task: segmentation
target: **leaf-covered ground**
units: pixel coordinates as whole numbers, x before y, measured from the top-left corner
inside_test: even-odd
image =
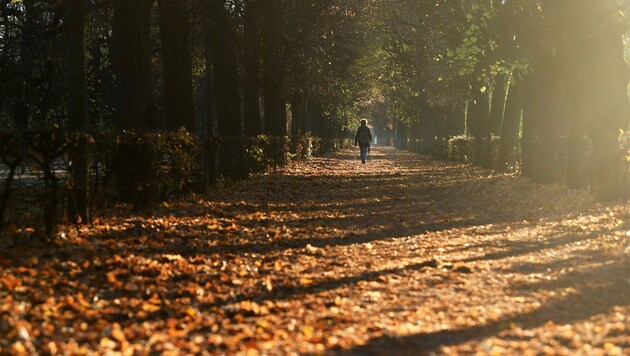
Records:
[[[626,205],[596,206],[586,192],[572,192],[560,186],[538,186],[511,176],[497,176],[461,165],[437,162],[391,149],[377,148],[368,165],[357,164],[351,151],[296,164],[279,173],[258,177],[233,185],[212,196],[166,205],[138,215],[124,208],[102,212],[92,227],[64,228],[54,245],[11,248],[0,252],[0,353],[120,353],[297,354],[327,353],[345,355],[386,354],[459,354],[463,353],[510,354],[630,354],[630,208]]]

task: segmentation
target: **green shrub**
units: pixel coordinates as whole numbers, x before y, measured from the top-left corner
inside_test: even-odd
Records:
[[[459,135],[448,140],[447,155],[448,160],[456,162],[469,163],[473,163],[475,159],[475,137],[464,135]],[[487,139],[483,139],[483,148],[488,149],[487,145],[490,144],[490,153],[492,162],[496,162],[500,144],[500,137],[492,135],[489,141]]]
[[[108,135],[102,143],[104,150],[112,150],[113,158],[106,154],[100,157],[106,157],[103,162],[99,162],[105,171],[115,176],[116,186],[116,198],[120,201],[132,202],[137,206],[142,206],[152,201],[163,200],[189,192],[198,180],[200,175],[203,145],[201,141],[183,129],[176,132],[156,132],[141,134],[129,131],[116,134],[114,138]]]
[[[458,135],[460,136],[455,136],[448,140],[448,145],[447,152],[448,160],[456,162],[468,163],[472,163],[474,156],[474,138],[470,136],[464,135]]]
[[[314,138],[309,134],[305,135],[301,135],[295,136],[290,139],[290,153],[293,158],[300,160],[307,160],[313,157],[314,142]]]
[[[320,139],[307,134],[291,138],[260,135],[254,138],[232,137],[200,139],[184,130],[169,132],[136,133],[132,131],[101,131],[92,133],[70,134],[57,130],[18,134],[14,132],[0,132],[0,159],[6,168],[0,179],[0,232],[5,221],[14,220],[25,221],[18,215],[38,211],[36,220],[43,219],[47,236],[51,235],[55,225],[61,220],[72,200],[72,157],[77,157],[80,142],[88,142],[88,171],[90,206],[106,205],[118,202],[132,203],[137,208],[195,191],[203,191],[220,176],[231,180],[246,179],[250,174],[268,172],[284,166],[292,159],[308,159],[315,154],[324,154],[353,145],[350,139]],[[12,194],[16,185],[19,189],[19,195]],[[21,175],[28,175],[28,183],[23,179]],[[21,179],[16,183],[17,175]]]
[[[251,167],[250,171],[253,173],[261,173],[276,169],[285,165],[289,162],[290,156],[290,141],[288,137],[278,137],[263,135],[259,135],[251,140],[246,150],[248,158],[251,162]]]
[[[313,141],[313,154],[316,156],[324,156],[335,152],[342,149],[347,149],[352,148],[354,143],[352,139],[346,138],[318,138]]]

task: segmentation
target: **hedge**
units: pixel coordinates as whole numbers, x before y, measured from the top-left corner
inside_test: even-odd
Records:
[[[71,174],[71,157],[75,157],[81,142],[88,142],[89,191],[91,208],[119,203],[132,203],[137,210],[145,206],[193,192],[203,192],[216,183],[219,177],[225,180],[245,179],[252,174],[270,172],[280,168],[292,160],[304,160],[316,155],[323,155],[351,145],[351,140],[322,139],[306,135],[291,137],[273,137],[261,135],[253,138],[229,137],[201,139],[183,130],[175,132],[155,132],[139,134],[132,131],[104,132],[72,134],[57,130],[20,133],[0,131],[0,159],[3,164],[0,171],[2,186],[0,193],[0,234],[5,233],[9,225],[12,229],[40,220],[45,229],[37,232],[40,236],[51,237],[55,226],[66,217],[72,195],[73,178]]]

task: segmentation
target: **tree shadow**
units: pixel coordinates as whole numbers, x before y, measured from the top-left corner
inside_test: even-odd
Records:
[[[620,261],[610,264],[605,264],[592,271],[593,280],[586,284],[582,281],[572,279],[566,283],[562,278],[551,285],[544,286],[544,288],[554,288],[568,284],[572,285],[577,292],[563,297],[554,299],[532,312],[508,316],[485,324],[459,329],[438,331],[399,337],[388,335],[373,339],[364,345],[347,350],[330,351],[337,355],[385,355],[394,352],[398,355],[426,355],[438,353],[441,347],[461,345],[471,341],[478,341],[491,337],[516,338],[509,332],[515,327],[526,329],[539,327],[549,322],[559,325],[569,324],[588,319],[596,315],[610,312],[611,308],[618,306],[625,307],[630,305],[630,286],[627,282],[626,277],[627,272],[630,268],[630,261]],[[597,276],[611,276],[612,278],[605,281],[597,281]]]

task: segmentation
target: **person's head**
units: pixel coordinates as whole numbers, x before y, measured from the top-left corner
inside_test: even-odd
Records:
[[[364,119],[360,120],[361,127],[362,126],[367,126],[367,120],[365,119]]]

